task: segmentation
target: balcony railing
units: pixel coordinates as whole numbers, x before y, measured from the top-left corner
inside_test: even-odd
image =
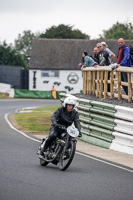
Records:
[[[97,96],[95,97],[104,98],[106,99],[109,95],[111,99],[115,97],[119,99],[117,100],[124,99],[128,99],[128,102],[131,102],[133,99],[132,93],[133,83],[133,74],[133,68],[131,67],[120,67],[116,69],[113,72],[109,66],[100,66],[96,68],[92,67],[87,67],[83,69],[83,93],[86,94],[94,94]],[[125,82],[121,81],[121,72],[127,72],[128,82]],[[123,94],[122,90],[122,86],[127,86],[128,88],[128,95]],[[110,83],[110,92],[108,92],[108,87]],[[110,78],[108,78],[108,74],[110,71]]]

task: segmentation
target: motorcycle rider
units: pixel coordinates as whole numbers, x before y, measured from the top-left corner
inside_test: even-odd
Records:
[[[51,125],[48,140],[47,138],[44,142],[43,148],[42,146],[40,153],[39,158],[43,158],[44,157],[44,153],[46,150],[50,145],[56,138],[58,136],[65,131],[60,127],[64,126],[66,128],[74,123],[75,127],[77,128],[79,132],[79,136],[77,137],[81,137],[82,135],[80,131],[81,129],[80,120],[79,122],[79,117],[78,113],[74,108],[76,104],[75,100],[70,97],[67,97],[64,101],[63,106],[60,107],[52,114],[51,119],[52,123]]]

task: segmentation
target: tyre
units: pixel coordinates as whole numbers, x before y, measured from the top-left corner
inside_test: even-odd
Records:
[[[64,156],[64,153],[62,153],[59,161],[59,169],[63,171],[67,169],[71,163],[74,157],[76,148],[76,143],[72,141],[70,141],[70,143],[69,147],[66,152]]]

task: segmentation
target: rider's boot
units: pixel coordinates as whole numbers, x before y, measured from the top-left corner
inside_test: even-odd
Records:
[[[48,147],[50,145],[46,142],[48,141],[46,139],[43,144],[41,146],[40,155],[39,153],[39,158],[44,158],[45,154],[44,156],[44,153]]]

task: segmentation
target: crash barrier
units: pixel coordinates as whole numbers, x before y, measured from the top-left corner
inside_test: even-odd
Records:
[[[52,92],[53,91],[34,91],[23,89],[15,89],[11,88],[11,85],[9,84],[4,84],[0,83],[0,92],[4,93],[8,93],[10,98],[29,98],[44,99],[53,99]],[[65,93],[65,91],[56,91],[56,99],[60,99],[60,93],[63,93],[61,92]]]
[[[83,93],[86,94],[94,94],[97,96],[95,97],[103,98],[104,96],[105,100],[109,95],[111,99],[115,97],[119,99],[117,100],[124,99],[128,99],[128,102],[131,102],[133,99],[132,93],[133,83],[133,74],[133,68],[131,67],[120,67],[112,71],[110,66],[106,66],[104,67],[100,66],[96,68],[92,67],[87,67],[83,69]],[[121,81],[121,74],[122,72],[126,72],[128,77],[128,82],[125,82]],[[122,94],[122,86],[128,86],[128,95],[126,95]],[[108,90],[109,84],[110,86],[110,93]],[[109,73],[110,71],[110,75],[109,77]]]
[[[125,107],[113,105],[95,101],[91,101],[86,99],[80,99],[74,96],[70,95],[72,99],[73,98],[78,102],[77,107],[79,115],[79,117],[81,125],[81,129],[82,135],[81,140],[98,146],[114,150],[130,154],[133,154],[133,109]],[[64,99],[69,95],[65,94],[62,94],[61,92],[61,103],[63,103]]]

